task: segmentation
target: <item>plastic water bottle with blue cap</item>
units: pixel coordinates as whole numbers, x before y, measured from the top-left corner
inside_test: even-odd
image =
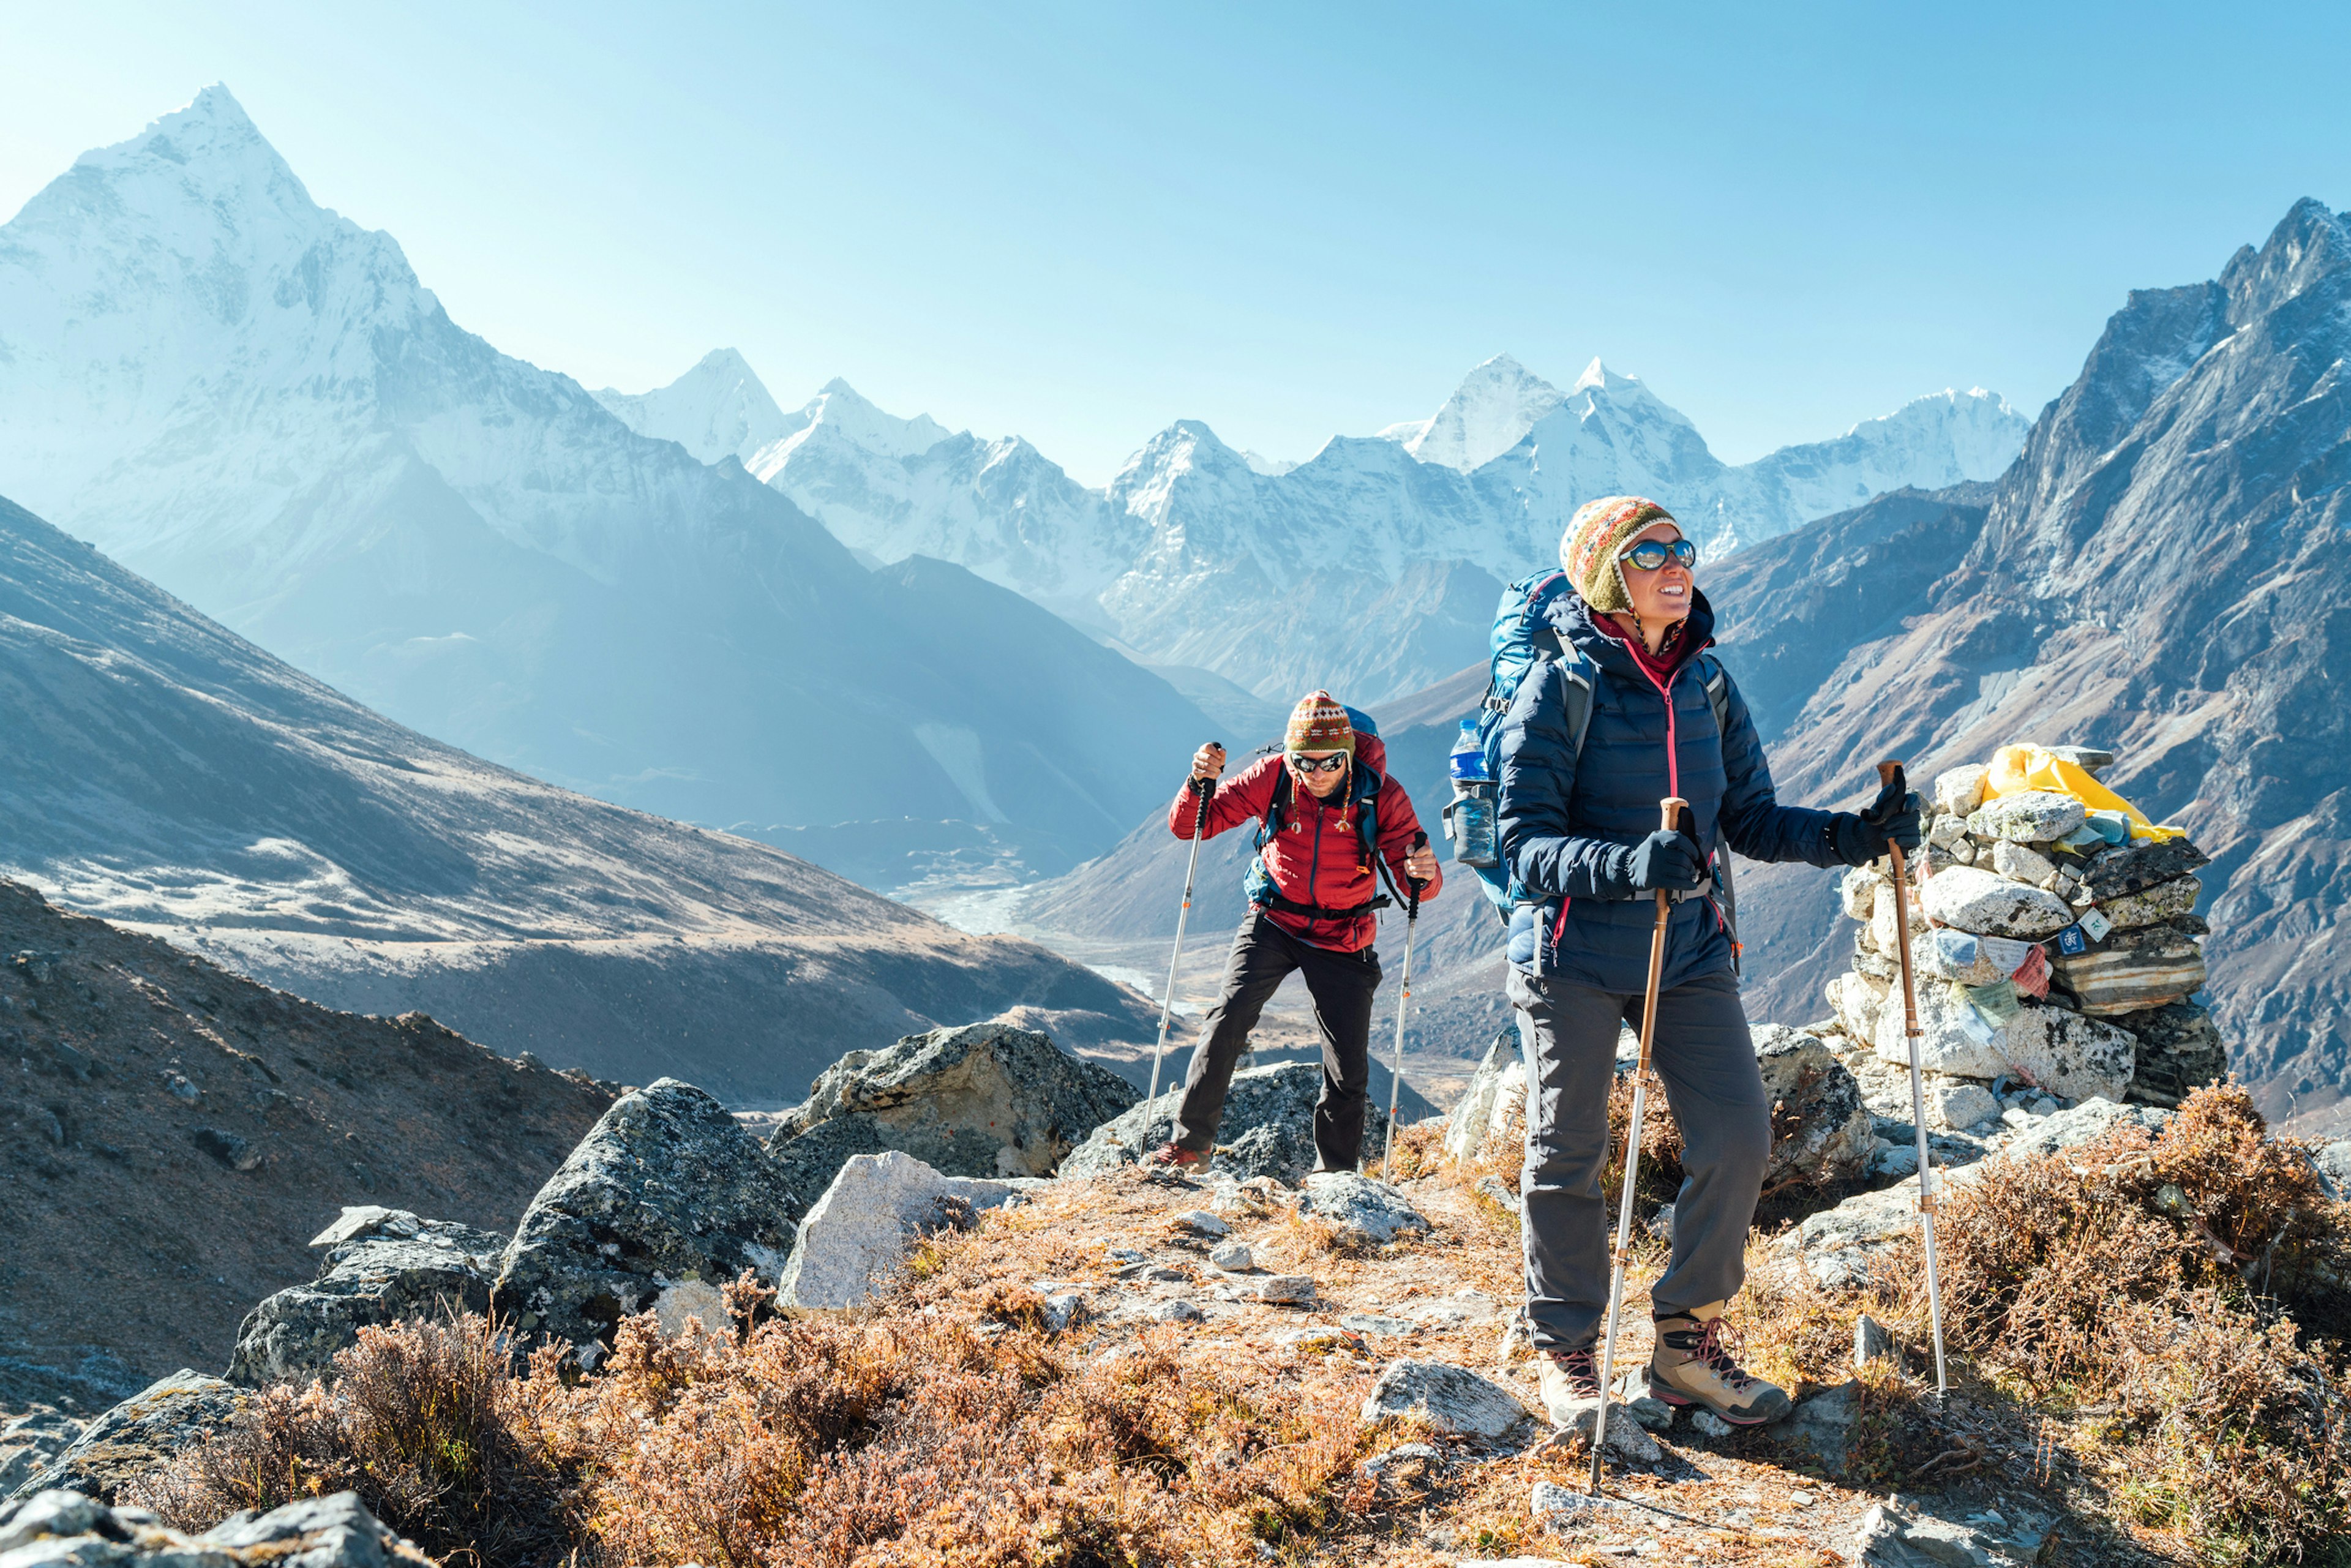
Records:
[[[1462,864],[1489,868],[1499,863],[1497,835],[1497,793],[1476,716],[1462,719],[1460,735],[1449,757],[1449,772],[1455,796],[1443,811],[1444,831],[1454,846],[1453,859]]]

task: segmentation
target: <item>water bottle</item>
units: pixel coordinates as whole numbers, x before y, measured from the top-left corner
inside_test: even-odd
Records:
[[[1443,810],[1444,831],[1454,846],[1455,862],[1475,867],[1493,867],[1499,863],[1496,822],[1496,787],[1491,778],[1477,717],[1462,719],[1460,736],[1449,757],[1449,771],[1455,796]]]

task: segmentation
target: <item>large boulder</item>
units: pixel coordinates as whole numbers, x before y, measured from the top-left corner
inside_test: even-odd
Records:
[[[779,1278],[793,1244],[793,1226],[807,1206],[767,1152],[715,1098],[692,1086],[666,1078],[617,1100],[535,1197],[504,1256],[491,1306],[528,1340],[560,1340],[575,1345],[582,1364],[591,1368],[610,1345],[622,1318],[646,1310],[672,1317],[683,1299],[705,1308],[718,1289],[748,1270],[768,1283]]]
[[[66,1490],[110,1504],[120,1488],[162,1469],[179,1454],[228,1423],[243,1402],[244,1391],[220,1378],[183,1368],[99,1415],[47,1466],[19,1485],[13,1496],[23,1497],[51,1490]]]
[[[1129,1083],[1105,1067],[1064,1053],[1045,1035],[998,1020],[905,1037],[881,1051],[851,1051],[820,1075],[808,1100],[783,1115],[768,1146],[798,1191],[820,1193],[852,1155],[899,1149],[941,1173],[967,1176],[1040,1176],[1051,1174],[1070,1150],[1142,1098]]]
[[[2190,1090],[2220,1081],[2227,1072],[2227,1051],[2218,1029],[2206,1008],[2191,1001],[2178,1001],[2115,1018],[2112,1022],[2133,1034],[2137,1040],[2137,1067],[2127,1097],[2136,1103],[2175,1108]]]
[[[317,1281],[274,1293],[245,1318],[226,1375],[229,1381],[253,1387],[306,1379],[327,1370],[337,1352],[357,1343],[359,1328],[419,1317],[438,1318],[449,1311],[486,1312],[507,1238],[452,1222],[423,1219],[411,1212],[370,1207],[345,1209],[343,1217],[310,1243],[328,1249]]]
[[[239,1511],[201,1536],[190,1536],[160,1526],[149,1510],[111,1508],[102,1500],[68,1490],[50,1490],[0,1506],[0,1559],[11,1568],[92,1568],[152,1562],[159,1568],[432,1568],[430,1558],[374,1518],[352,1491],[294,1501],[261,1515]]]
[[[2075,912],[2053,893],[2017,883],[1974,866],[1938,867],[1927,881],[1918,901],[1930,920],[1982,936],[2035,939],[2054,934],[2075,922]]]
[[[1767,1186],[1792,1179],[1823,1186],[1859,1176],[1874,1146],[1873,1123],[1855,1078],[1817,1035],[1775,1023],[1754,1030],[1753,1043],[1772,1113],[1773,1144],[1764,1179]]]
[[[1007,1182],[945,1175],[901,1150],[852,1156],[805,1218],[778,1282],[780,1305],[807,1308],[843,1309],[862,1304],[903,1263],[912,1244],[925,1234],[966,1222],[976,1210],[1002,1204],[1016,1189]]]
[[[2136,1040],[2125,1030],[2061,1008],[2024,999],[2018,1014],[1993,1031],[1989,1041],[1977,1040],[1964,1016],[1969,1006],[1948,983],[1930,981],[1915,987],[1920,1029],[1920,1064],[1926,1070],[1954,1076],[1986,1080],[2022,1073],[2037,1086],[2071,1100],[2100,1095],[2119,1101],[2130,1084],[2135,1066]],[[1904,1009],[1897,1004],[1880,1009],[1872,1047],[1880,1060],[1907,1066],[1909,1059]]]
[[[2092,949],[2077,954],[2058,954],[2053,960],[2052,989],[2079,1011],[2097,1018],[2133,1013],[2184,1000],[2205,985],[2206,967],[2202,949],[2194,938],[2166,922],[2131,929],[2116,929]]]
[[[1232,1078],[1217,1137],[1216,1167],[1244,1176],[1269,1176],[1294,1185],[1313,1169],[1317,1158],[1312,1138],[1312,1113],[1322,1084],[1322,1068],[1316,1062],[1286,1062],[1241,1071]],[[1061,1176],[1090,1178],[1134,1163],[1172,1138],[1181,1086],[1137,1105],[1099,1128],[1062,1162]],[[1383,1106],[1368,1104],[1364,1136],[1365,1153],[1375,1154],[1384,1142],[1386,1119]]]

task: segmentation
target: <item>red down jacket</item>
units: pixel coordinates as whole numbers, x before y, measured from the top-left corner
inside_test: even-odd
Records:
[[[1327,805],[1294,781],[1283,831],[1270,837],[1262,852],[1267,870],[1280,895],[1294,902],[1334,910],[1366,904],[1381,890],[1343,787]],[[1384,747],[1376,737],[1357,736],[1357,764],[1384,773],[1374,804],[1379,849],[1399,890],[1407,888],[1403,862],[1420,826],[1407,791],[1384,774]],[[1208,838],[1238,826],[1254,829],[1269,809],[1284,761],[1280,754],[1260,758],[1221,780],[1211,802],[1206,829]],[[1330,921],[1271,909],[1268,917],[1294,936],[1317,946],[1350,953],[1369,946],[1377,936],[1375,915]],[[1196,798],[1187,787],[1180,791],[1169,807],[1169,829],[1178,839],[1190,839],[1197,812]],[[1442,866],[1422,893],[1424,901],[1435,897],[1442,884]]]

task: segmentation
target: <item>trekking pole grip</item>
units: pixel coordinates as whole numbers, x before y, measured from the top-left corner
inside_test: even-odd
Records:
[[[1408,919],[1416,917],[1417,910],[1424,890],[1427,884],[1426,880],[1407,875],[1408,894],[1407,906]],[[1416,831],[1409,849],[1416,852],[1428,846],[1429,839],[1425,831]]]

